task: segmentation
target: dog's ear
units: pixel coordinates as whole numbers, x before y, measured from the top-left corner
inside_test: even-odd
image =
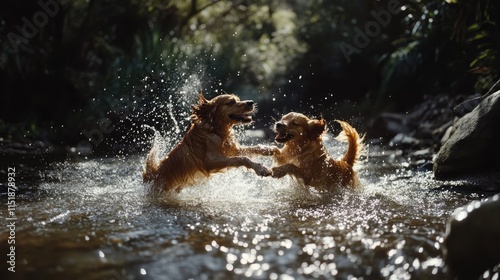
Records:
[[[198,105],[202,105],[203,104],[208,103],[208,102],[205,98],[201,89],[200,91]]]
[[[197,120],[208,119],[211,110],[213,109],[214,105],[204,97],[202,91],[200,91],[199,99],[197,105],[193,105],[192,108],[193,112],[191,116],[192,120]]]
[[[310,120],[308,121],[309,135],[312,140],[319,138],[325,131],[326,129],[326,121],[322,118],[318,120]]]

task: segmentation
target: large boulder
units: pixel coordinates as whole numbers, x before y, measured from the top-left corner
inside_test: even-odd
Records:
[[[448,139],[444,142],[435,158],[433,168],[436,179],[446,179],[461,178],[476,174],[486,174],[495,178],[491,181],[498,184],[500,149],[500,130],[499,126],[500,122],[500,91],[497,91],[484,99],[474,110],[457,120],[452,127]]]
[[[500,264],[500,195],[497,194],[481,202],[476,201],[456,210],[454,214],[448,222],[443,246],[445,262],[448,266],[453,277],[459,279],[478,279],[486,270],[491,269]]]

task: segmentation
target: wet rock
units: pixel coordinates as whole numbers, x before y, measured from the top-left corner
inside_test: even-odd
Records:
[[[425,162],[425,161],[421,163],[417,166],[417,171],[419,172],[423,172],[432,171],[432,162]]]
[[[400,114],[392,113],[383,113],[376,118],[371,125],[370,132],[372,138],[381,137],[386,139],[390,139],[394,137],[399,134],[409,133],[410,131],[409,126],[406,119],[404,115]]]
[[[462,208],[457,209],[448,222],[445,236],[444,247],[444,254],[445,260],[450,269],[451,274],[458,279],[478,279],[486,270],[491,269],[500,263],[500,195],[497,194],[482,202],[476,201]]]
[[[477,107],[477,106],[482,100],[482,96],[478,94],[477,94],[468,98],[468,99],[461,103],[456,106],[453,110],[456,115],[460,117],[461,117],[470,112]]]
[[[433,152],[429,147],[425,149],[418,150],[408,153],[408,156],[417,169],[415,169],[419,172],[423,172],[432,171],[433,164],[432,159],[434,154]]]
[[[434,172],[436,179],[449,179],[479,172],[484,173],[489,170],[496,171],[500,166],[498,159],[500,152],[498,145],[500,141],[500,131],[498,128],[498,121],[500,118],[500,90],[485,98],[475,109],[457,120],[449,133],[449,137],[441,147],[434,162]],[[500,177],[491,182],[499,181]]]
[[[436,149],[440,146],[442,137],[450,126],[452,125],[453,121],[457,114],[453,109],[458,105],[462,103],[464,99],[469,100],[471,97],[458,96],[454,97],[446,95],[440,95],[436,96],[426,96],[421,104],[419,104],[412,110],[406,113],[384,113],[379,115],[368,125],[368,138],[378,138],[384,140],[383,143],[403,144],[403,146],[394,145],[393,148],[406,149],[418,149],[431,147]],[[469,108],[472,103],[467,103],[459,108],[461,112]],[[414,139],[410,144],[412,145],[406,145],[410,139]],[[404,142],[398,143],[401,139]]]
[[[389,143],[390,148],[391,147],[398,147],[407,149],[414,148],[418,148],[420,141],[417,139],[408,135],[401,133],[400,133],[393,137]]]

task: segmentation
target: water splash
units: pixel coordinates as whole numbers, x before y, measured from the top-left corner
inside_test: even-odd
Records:
[[[365,187],[361,193],[324,194],[300,185],[289,177],[279,179],[258,177],[253,171],[239,168],[216,174],[198,184],[157,200],[149,199],[140,175],[146,154],[152,146],[162,158],[177,144],[190,123],[190,111],[204,79],[202,71],[171,82],[170,87],[145,88],[151,95],[137,101],[126,117],[123,127],[127,141],[143,143],[146,148],[136,156],[101,158],[74,163],[66,162],[53,168],[38,188],[34,199],[26,199],[19,211],[28,222],[39,221],[44,223],[26,223],[19,226],[19,241],[32,271],[41,271],[48,267],[57,267],[66,278],[85,272],[89,278],[111,278],[105,276],[138,277],[146,273],[152,278],[160,278],[168,273],[183,278],[220,278],[249,277],[268,279],[336,277],[346,279],[356,276],[370,278],[405,278],[416,276],[431,279],[444,279],[440,246],[444,230],[444,218],[458,205],[469,199],[445,192],[436,193],[431,190],[438,186],[429,173],[419,173],[405,167],[408,161],[399,154],[385,154],[380,151],[370,151],[368,159],[357,168]],[[326,141],[327,150],[336,158],[344,153],[346,146],[335,141]],[[257,156],[254,160],[270,166],[271,159]],[[238,141],[243,142],[244,128],[237,128]],[[58,250],[39,250],[47,245]],[[101,264],[105,255],[106,265]],[[52,272],[43,272],[50,277]]]
[[[41,184],[34,199],[23,199],[19,214],[29,218],[18,227],[19,240],[30,268],[51,275],[41,268],[60,266],[59,275],[71,276],[83,271],[96,278],[117,274],[129,277],[140,277],[144,271],[153,278],[175,271],[184,278],[219,276],[229,278],[236,276],[272,279],[287,275],[296,278],[348,278],[352,276],[371,278],[404,278],[421,276],[427,279],[444,279],[445,275],[440,250],[445,227],[443,218],[468,199],[451,194],[431,192],[434,182],[428,173],[418,173],[400,166],[401,156],[377,155],[377,151],[371,151],[372,155],[359,169],[365,188],[360,194],[350,193],[327,195],[300,186],[288,177],[281,179],[257,177],[253,171],[239,168],[216,174],[194,186],[161,200],[149,200],[140,177],[144,156],[140,155],[121,158],[97,159],[73,163],[62,163],[49,172],[47,181]],[[154,134],[154,143],[166,154],[176,142],[148,124],[140,128]],[[326,146],[332,154],[341,154],[344,148],[332,141]],[[270,158],[259,157],[254,160],[271,165]],[[44,246],[55,246],[56,250],[39,250]],[[105,256],[106,266],[102,262],[101,254]],[[376,160],[385,161],[386,167]]]
[[[149,130],[153,132],[153,136],[152,140],[151,149],[156,151],[157,156],[161,158],[167,155],[171,148],[173,147],[174,143],[167,138],[162,136],[160,131],[155,128],[155,127],[144,124],[142,127]]]

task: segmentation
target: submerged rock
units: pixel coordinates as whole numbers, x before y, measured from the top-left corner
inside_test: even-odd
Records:
[[[445,236],[444,247],[444,252],[445,260],[450,269],[451,274],[458,279],[478,279],[486,270],[491,269],[500,263],[500,195],[497,194],[482,202],[476,201],[464,207],[457,209],[454,214],[448,222]]]
[[[462,177],[467,174],[484,173],[491,170],[494,173],[500,166],[498,159],[500,155],[500,150],[498,146],[500,142],[500,132],[498,125],[500,118],[500,90],[485,98],[474,110],[466,114],[455,122],[451,130],[449,138],[444,142],[435,158],[434,165],[434,172],[436,179],[451,179],[455,177]],[[495,178],[492,182],[498,182],[500,178]]]

